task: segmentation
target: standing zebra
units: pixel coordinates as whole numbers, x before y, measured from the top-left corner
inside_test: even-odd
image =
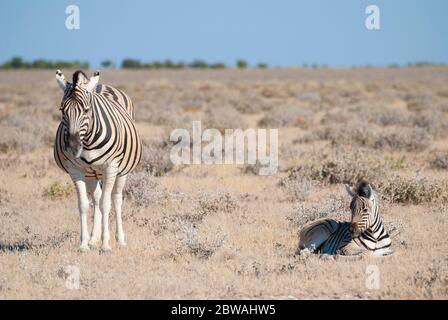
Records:
[[[101,238],[102,242],[101,251],[110,251],[109,216],[112,198],[116,214],[116,238],[119,245],[126,246],[125,237],[122,225],[122,193],[126,180],[126,175],[134,169],[140,161],[142,152],[142,145],[134,124],[134,114],[132,101],[124,92],[110,86],[98,85],[99,77],[98,71],[90,79],[81,71],[75,71],[72,83],[67,82],[59,69],[56,73],[57,82],[64,93],[61,104],[62,120],[57,131],[54,148],[54,157],[59,167],[70,175],[75,185],[77,192],[81,226],[81,251],[89,250],[89,245],[95,245]],[[88,192],[92,195],[94,210],[94,217],[92,233],[89,242],[89,236],[87,224],[87,215],[89,207]]]
[[[391,240],[384,227],[381,216],[379,212],[378,195],[368,182],[364,181],[360,181],[357,185],[354,190],[346,185],[347,191],[352,198],[350,206],[351,212],[351,222],[343,222],[330,219],[321,219],[310,223],[304,226],[299,235],[299,250],[307,249],[316,252],[326,254],[356,255],[369,253],[378,256],[388,255],[392,253],[391,247]]]

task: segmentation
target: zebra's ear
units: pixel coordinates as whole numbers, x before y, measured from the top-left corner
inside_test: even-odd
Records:
[[[100,74],[99,71],[96,71],[92,77],[90,78],[85,87],[87,91],[93,91],[96,87],[99,81]]]
[[[348,184],[345,184],[345,187],[348,194],[352,197],[354,197],[356,195],[354,191],[352,189]]]
[[[60,70],[58,69],[56,72],[56,80],[59,86],[63,92],[65,92],[67,85],[67,81],[66,81],[64,76]]]

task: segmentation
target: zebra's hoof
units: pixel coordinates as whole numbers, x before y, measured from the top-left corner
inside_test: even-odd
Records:
[[[79,248],[79,251],[82,252],[88,252],[90,249],[88,245],[87,244],[83,244],[85,245],[81,245]]]
[[[124,241],[118,241],[118,245],[121,247],[126,247],[127,245],[128,244]]]
[[[89,245],[92,246],[97,247],[99,242],[99,239],[97,238],[92,237],[89,242]]]
[[[110,253],[112,250],[113,249],[109,246],[102,246],[101,249],[101,253]]]
[[[336,259],[334,255],[326,254],[321,254],[319,257],[321,260],[328,261],[334,260]]]

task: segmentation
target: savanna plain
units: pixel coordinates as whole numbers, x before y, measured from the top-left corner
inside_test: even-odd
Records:
[[[85,253],[79,252],[79,218],[75,191],[69,177],[55,165],[52,146],[61,115],[59,109],[62,94],[54,79],[54,71],[0,71],[0,299],[76,299],[97,298],[176,299],[180,298],[281,299],[446,299],[448,295],[448,188],[448,67],[439,66],[399,68],[208,70],[103,70],[100,82],[121,88],[134,100],[138,130],[144,142],[144,157],[137,170],[130,175],[126,188],[123,217],[128,247],[121,248],[112,240],[112,253],[103,254],[96,247]],[[392,240],[393,255],[386,257],[330,258],[317,255],[297,253],[298,232],[305,223],[323,217],[350,220],[349,200],[343,185],[356,183],[361,178],[371,181],[381,197],[380,210]],[[191,129],[193,120],[201,120],[203,128],[229,129],[236,128],[279,128],[279,171],[271,176],[258,176],[259,165],[172,165],[169,155],[172,145],[168,135],[175,128]],[[379,284],[373,288],[368,285],[368,267],[373,265],[379,272]],[[79,288],[69,286],[74,268],[79,271]],[[111,226],[114,233],[114,215],[112,211]],[[63,70],[68,78],[73,70]]]

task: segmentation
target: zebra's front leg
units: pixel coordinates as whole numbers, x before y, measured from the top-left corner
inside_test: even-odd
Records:
[[[89,237],[87,221],[87,217],[89,206],[89,204],[84,176],[78,174],[76,175],[72,175],[73,180],[77,191],[78,201],[78,205],[80,216],[80,221],[81,231],[80,236],[81,240],[80,251],[89,251],[88,241],[89,243]]]
[[[110,239],[109,226],[109,215],[111,207],[111,196],[117,176],[118,170],[115,166],[108,166],[103,173],[102,189],[102,193],[100,203],[100,208],[102,215],[102,245],[101,249],[104,253],[112,250],[109,243]]]
[[[126,176],[119,176],[116,180],[112,195],[116,216],[116,240],[120,246],[126,246],[125,237],[122,224],[122,209],[123,197],[122,193],[126,182]]]
[[[97,179],[91,179],[86,182],[88,191],[92,195],[92,199],[94,210],[94,215],[92,232],[90,240],[88,245],[96,246],[101,238],[101,221],[100,200],[102,192],[100,184]]]

